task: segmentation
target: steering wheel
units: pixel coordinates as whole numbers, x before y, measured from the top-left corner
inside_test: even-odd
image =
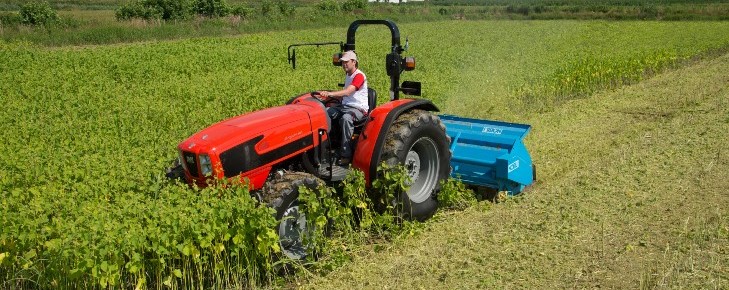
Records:
[[[319,97],[321,97],[321,95],[318,91],[314,91],[310,93],[312,97],[314,97],[325,105],[325,107],[329,107],[341,104],[341,100],[335,98],[329,97],[323,100]]]

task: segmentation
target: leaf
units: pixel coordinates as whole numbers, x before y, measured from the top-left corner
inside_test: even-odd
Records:
[[[146,284],[146,281],[144,277],[140,277],[137,282],[136,287],[135,285],[135,290],[139,290],[144,289],[144,285]]]
[[[236,234],[233,238],[233,241],[234,245],[240,245],[242,243],[243,239],[243,238],[240,234]]]
[[[182,248],[181,253],[186,256],[190,256],[192,252],[191,246],[186,244]]]
[[[76,279],[80,277],[82,273],[81,269],[76,268],[69,271],[69,277],[72,279]]]
[[[50,250],[51,250],[55,249],[60,242],[60,239],[51,239],[53,240],[46,241],[44,244],[44,246]]]
[[[29,260],[35,257],[36,257],[36,251],[33,249],[31,249],[23,255],[24,258]]]
[[[182,278],[182,271],[178,269],[174,269],[173,272],[174,275],[178,278]]]
[[[33,264],[33,262],[31,261],[29,261],[23,265],[22,268],[25,270],[29,269]]]

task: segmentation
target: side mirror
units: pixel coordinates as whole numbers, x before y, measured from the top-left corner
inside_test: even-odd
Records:
[[[402,92],[407,95],[421,96],[421,84],[420,82],[408,81],[404,81],[401,85],[399,89]]]

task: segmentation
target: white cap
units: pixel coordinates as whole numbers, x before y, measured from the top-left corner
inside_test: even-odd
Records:
[[[342,61],[357,60],[357,57],[354,51],[349,50],[349,51],[344,52],[340,60]]]

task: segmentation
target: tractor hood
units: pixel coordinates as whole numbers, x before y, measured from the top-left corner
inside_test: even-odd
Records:
[[[290,133],[296,135],[302,135],[310,132],[309,116],[302,106],[292,105],[287,105],[254,112],[231,118],[215,124],[195,134],[178,145],[179,150],[196,153],[209,152],[221,152],[248,140],[264,135],[275,134],[277,128],[283,127],[288,124],[296,123],[299,128],[306,123],[309,132],[304,132],[296,131]],[[291,136],[292,139],[297,136]]]

